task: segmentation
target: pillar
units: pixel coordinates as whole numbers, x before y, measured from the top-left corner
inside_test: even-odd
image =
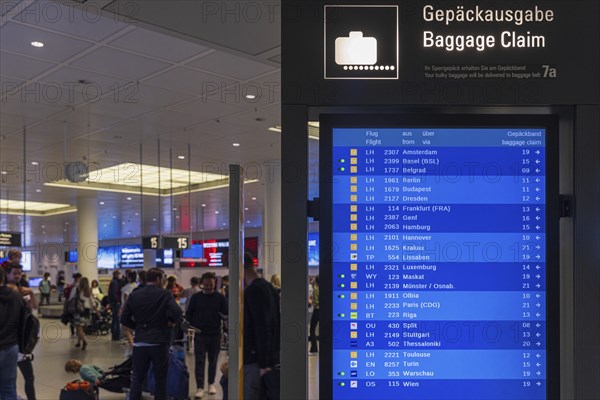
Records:
[[[78,246],[78,259],[77,266],[78,272],[91,281],[98,278],[97,262],[98,242],[98,227],[97,204],[96,192],[92,193],[80,193],[77,200]]]
[[[279,160],[265,162],[264,189],[263,231],[262,246],[262,258],[261,262],[263,269],[263,278],[269,280],[273,274],[277,274],[281,275],[281,176],[281,163]]]

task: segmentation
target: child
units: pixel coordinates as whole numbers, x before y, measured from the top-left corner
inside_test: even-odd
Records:
[[[98,384],[100,379],[103,375],[103,371],[99,367],[89,364],[82,364],[80,360],[72,359],[65,364],[65,371],[71,373],[79,373],[81,378],[82,379],[94,385]]]

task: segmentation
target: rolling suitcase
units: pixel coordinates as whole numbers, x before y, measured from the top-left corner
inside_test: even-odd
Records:
[[[172,349],[169,353],[169,368],[167,378],[167,392],[169,399],[176,400],[187,400],[189,397],[189,371],[184,361],[182,361],[179,355]],[[153,368],[151,367],[148,373],[146,381],[146,390],[153,395],[155,391],[155,382]]]
[[[59,400],[99,400],[99,390],[88,382],[82,381],[74,381],[69,383],[62,389],[60,393]]]

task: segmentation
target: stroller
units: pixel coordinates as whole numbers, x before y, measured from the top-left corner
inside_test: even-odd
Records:
[[[114,366],[104,373],[100,380],[98,387],[113,393],[124,393],[129,389],[131,384],[132,362],[132,358],[128,357],[123,363]]]
[[[86,335],[104,336],[109,334],[111,330],[111,318],[107,312],[104,309],[99,316],[93,312],[91,316],[91,321],[84,329]]]

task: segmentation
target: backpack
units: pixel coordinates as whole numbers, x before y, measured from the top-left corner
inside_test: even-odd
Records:
[[[21,327],[20,326],[19,343],[19,352],[25,354],[31,354],[33,351],[39,340],[40,334],[40,323],[38,319],[33,315],[29,309],[26,309]]]
[[[51,291],[51,285],[49,281],[47,280],[43,280],[40,285],[40,292],[43,294],[49,294]]]
[[[78,289],[74,297],[66,302],[65,305],[65,314],[70,315],[83,314],[85,311],[84,303],[80,298],[79,293]]]

